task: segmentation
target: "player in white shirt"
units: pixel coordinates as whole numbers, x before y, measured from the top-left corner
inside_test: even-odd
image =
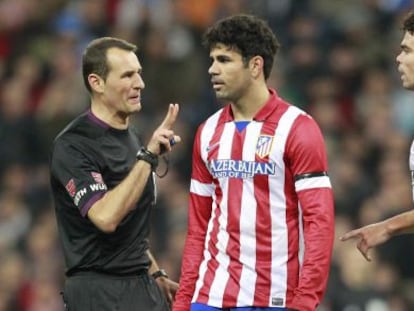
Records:
[[[341,238],[342,241],[353,239],[357,240],[357,247],[363,256],[369,261],[372,259],[369,252],[370,249],[387,241],[394,236],[407,233],[414,233],[414,210],[410,210],[377,223],[371,224],[351,231],[345,234]],[[404,88],[414,91],[414,12],[410,12],[403,22],[403,28],[404,34],[400,45],[401,50],[396,59],[399,71],[401,75],[402,84]],[[414,186],[414,141],[410,149],[409,166],[411,173],[413,188]]]

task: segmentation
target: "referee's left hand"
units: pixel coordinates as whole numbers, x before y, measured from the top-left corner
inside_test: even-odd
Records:
[[[179,284],[176,282],[165,277],[157,277],[156,281],[158,285],[163,292],[169,305],[171,306],[174,300],[176,292],[177,292]]]
[[[163,121],[159,126],[154,132],[149,142],[148,141],[147,149],[154,154],[159,155],[163,154],[172,150],[172,146],[177,143],[181,142],[181,137],[175,134],[172,128],[177,118],[179,110],[179,105],[176,103],[170,103],[167,113]]]

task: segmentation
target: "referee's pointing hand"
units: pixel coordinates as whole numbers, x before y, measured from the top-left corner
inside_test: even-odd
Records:
[[[147,149],[151,152],[158,155],[171,151],[174,144],[181,142],[181,137],[174,134],[173,130],[171,129],[177,118],[179,110],[179,104],[175,103],[170,103],[169,107],[166,115],[160,126],[154,132],[151,139],[148,144]]]

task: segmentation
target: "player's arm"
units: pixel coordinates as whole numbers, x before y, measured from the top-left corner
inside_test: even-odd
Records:
[[[152,169],[151,164],[144,160],[138,160],[126,178],[118,185],[106,193],[92,205],[87,214],[90,220],[101,230],[105,232],[113,232],[122,220],[135,206],[142,194]],[[175,142],[180,142],[180,137],[174,134],[171,128],[176,119],[178,112],[178,104],[170,104],[166,117],[162,123],[153,134],[146,150],[156,158],[164,150],[171,151],[170,139],[174,138]]]
[[[370,249],[376,246],[384,243],[394,236],[409,233],[414,233],[414,210],[410,210],[387,219],[383,221],[365,226],[348,232],[339,238],[343,241],[350,239],[357,239],[357,247],[366,260],[371,261],[372,259],[369,253]]]
[[[398,235],[412,233],[414,233],[414,210],[410,210],[410,211],[405,212],[390,218],[384,221],[385,226],[389,236],[392,237]]]
[[[293,304],[288,307],[299,310],[314,310],[321,301],[325,291],[329,273],[334,236],[334,202],[332,189],[327,172],[328,168],[324,140],[319,128],[313,119],[307,116],[299,116],[293,126],[287,141],[286,149],[288,153],[289,164],[294,176],[296,191],[302,212],[302,217],[304,241],[304,249],[303,260],[298,285],[294,292]]]
[[[173,311],[189,311],[191,302],[195,288],[195,284],[198,278],[199,268],[203,257],[204,245],[207,232],[208,223],[211,215],[212,200],[212,196],[214,189],[211,176],[202,159],[200,153],[199,139],[200,129],[197,133],[193,149],[192,170],[192,174],[189,199],[188,222],[188,228],[182,260],[181,273],[178,292],[177,292],[173,306]]]

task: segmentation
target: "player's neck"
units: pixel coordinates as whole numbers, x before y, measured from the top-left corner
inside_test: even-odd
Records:
[[[243,121],[252,120],[259,110],[265,105],[268,100],[270,96],[269,90],[265,84],[263,86],[256,88],[250,90],[242,97],[238,100],[232,103],[232,109],[235,121]]]

